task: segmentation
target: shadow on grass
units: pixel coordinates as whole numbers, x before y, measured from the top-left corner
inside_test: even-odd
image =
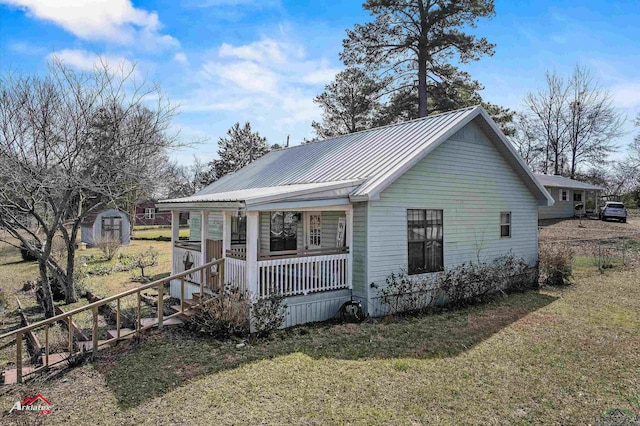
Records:
[[[134,407],[147,400],[160,396],[192,379],[209,374],[236,368],[245,364],[299,352],[314,358],[331,358],[349,360],[404,358],[418,359],[452,357],[468,350],[519,319],[553,302],[555,297],[532,291],[502,298],[485,305],[471,307],[455,311],[400,318],[373,319],[360,324],[318,324],[301,326],[281,331],[270,340],[258,340],[240,348],[236,347],[236,342],[223,342],[197,335],[182,328],[177,328],[161,334],[156,332],[141,344],[122,345],[102,353],[95,367],[105,375],[107,385],[113,392],[121,408],[126,409]]]

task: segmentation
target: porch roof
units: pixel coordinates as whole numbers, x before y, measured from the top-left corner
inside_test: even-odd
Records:
[[[361,180],[344,180],[342,181],[310,183],[251,188],[213,193],[199,193],[193,196],[162,201],[160,207],[168,207],[175,204],[181,205],[206,203],[211,206],[230,207],[245,207],[289,200],[296,197],[304,196],[304,200],[324,198],[325,199],[348,198],[349,193],[363,181]]]
[[[604,190],[604,188],[579,181],[571,179],[566,177],[554,175],[535,174],[536,179],[543,185],[546,187],[551,187],[564,188],[586,190]]]

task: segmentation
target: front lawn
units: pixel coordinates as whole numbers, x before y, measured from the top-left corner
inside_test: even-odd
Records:
[[[401,319],[374,320],[361,324],[303,326],[283,331],[271,340],[253,342],[238,348],[235,342],[220,342],[177,329],[169,333],[155,334],[140,345],[124,344],[102,353],[98,361],[73,370],[61,379],[18,387],[0,398],[0,408],[8,409],[20,398],[42,392],[55,406],[46,423],[57,424],[347,424],[588,424],[607,410],[618,407],[640,415],[640,385],[637,378],[640,361],[640,270],[614,270],[601,275],[593,270],[580,272],[574,286],[512,295],[485,305],[448,313]]]

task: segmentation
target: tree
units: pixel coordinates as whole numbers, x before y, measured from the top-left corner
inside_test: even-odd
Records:
[[[189,165],[181,165],[174,161],[167,160],[161,169],[161,179],[162,184],[158,191],[158,196],[163,199],[169,199],[185,197],[192,195],[207,185],[207,164],[194,155],[193,162]]]
[[[544,155],[545,147],[540,142],[537,136],[538,130],[535,123],[527,115],[520,113],[516,113],[513,122],[513,131],[510,140],[527,165],[534,171],[539,171],[544,163]]]
[[[58,60],[52,60],[47,76],[23,76],[7,74],[0,77],[0,225],[13,239],[6,239],[10,244],[23,245],[38,259],[44,311],[47,316],[54,315],[50,275],[62,285],[67,303],[75,302],[75,246],[81,221],[91,213],[100,210],[144,186],[159,157],[168,149],[176,146],[176,140],[166,133],[176,109],[165,100],[157,86],[134,81],[133,70],[115,69],[103,63],[90,72],[76,73]],[[66,259],[60,259],[52,254],[54,238],[63,240],[66,247]]]
[[[322,123],[313,121],[312,126],[319,138],[328,138],[368,129],[374,126],[376,115],[381,107],[380,98],[387,85],[388,81],[378,81],[359,68],[348,68],[336,75],[335,80],[325,86],[325,91],[314,99],[315,103],[319,104],[323,110]]]
[[[458,98],[458,91],[475,92],[480,85],[449,62],[455,57],[462,63],[479,60],[483,55],[494,55],[494,46],[485,39],[463,32],[465,28],[475,28],[479,18],[491,18],[495,13],[493,0],[367,0],[363,7],[375,17],[374,21],[363,25],[357,24],[352,31],[348,29],[341,58],[348,67],[360,65],[384,78],[392,79],[394,92],[398,92],[396,105],[408,105],[402,100],[412,96],[416,88],[418,103],[417,117],[427,116],[430,110],[429,95],[438,101]],[[446,106],[438,106],[431,102],[436,108],[454,109]],[[447,96],[442,95],[434,96],[437,91],[444,92]]]
[[[570,167],[570,178],[574,177],[580,164],[584,163],[597,164],[615,150],[615,146],[612,141],[622,135],[622,127],[624,120],[613,104],[611,95],[605,90],[601,88],[595,79],[592,72],[583,66],[576,65],[569,82],[570,91],[568,108],[566,108],[566,119],[568,128]]]
[[[524,101],[528,124],[532,126],[527,132],[535,138],[544,148],[545,156],[542,170],[547,174],[552,168],[553,174],[565,174],[572,178],[576,176],[581,165],[601,165],[608,155],[615,150],[614,139],[620,136],[623,122],[622,116],[616,111],[609,93],[600,87],[590,71],[584,67],[577,65],[569,79],[564,78],[555,72],[546,72],[546,86],[536,92],[529,92]]]
[[[239,123],[235,123],[227,132],[227,137],[221,137],[218,142],[218,159],[212,161],[204,179],[207,184],[219,179],[229,173],[234,172],[249,164],[271,150],[265,138],[260,136],[258,132],[252,132],[250,123],[246,122],[242,128]]]

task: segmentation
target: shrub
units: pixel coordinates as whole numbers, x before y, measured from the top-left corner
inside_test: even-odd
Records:
[[[613,247],[605,245],[599,243],[594,246],[593,252],[594,266],[596,266],[600,273],[603,275],[606,269],[610,269],[614,267],[613,260],[615,256],[615,251]]]
[[[553,286],[561,286],[570,284],[572,273],[572,265],[574,257],[574,253],[573,249],[570,245],[562,243],[546,243],[540,245],[539,253],[539,257],[541,277],[543,284]]]
[[[286,305],[282,302],[284,302],[285,297],[278,293],[272,293],[269,297],[261,299],[254,303],[252,309],[252,319],[255,332],[258,336],[267,336],[281,327],[285,317],[286,311]]]
[[[522,291],[537,286],[538,278],[538,269],[527,264],[523,259],[508,255],[496,259],[491,263],[466,263],[454,268],[427,276],[420,276],[414,277],[407,275],[405,271],[390,274],[386,280],[386,287],[379,292],[388,314],[395,314],[403,312],[418,312],[438,306],[457,306],[482,302],[488,298],[505,290]]]
[[[100,249],[107,260],[112,260],[117,253],[121,247],[121,242],[119,239],[110,237],[105,237],[98,240],[95,244],[95,246]]]
[[[192,326],[198,331],[202,333],[224,338],[235,336],[244,336],[248,334],[250,330],[249,323],[249,302],[243,293],[236,289],[231,289],[226,285],[224,290],[221,294],[214,296],[204,296],[201,303],[201,308],[192,316],[191,321]]]

